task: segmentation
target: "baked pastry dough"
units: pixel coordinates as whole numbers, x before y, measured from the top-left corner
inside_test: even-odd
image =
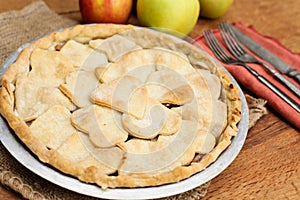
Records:
[[[241,103],[237,88],[227,75],[208,55],[189,43],[158,32],[129,25],[98,24],[89,26],[80,25],[59,32],[55,32],[36,41],[22,51],[16,60],[8,69],[1,79],[0,98],[0,112],[21,140],[41,161],[49,164],[61,171],[88,183],[95,183],[104,188],[153,186],[177,182],[187,178],[209,166],[231,144],[231,139],[238,131],[237,125],[241,116]]]
[[[139,119],[143,117],[146,108],[147,98],[147,91],[140,80],[132,76],[124,76],[105,83],[99,85],[90,95],[91,100],[96,104],[109,107],[113,109],[117,110],[121,112],[127,113]]]
[[[150,139],[155,138],[158,134],[163,135],[170,135],[175,133],[179,130],[181,122],[181,116],[177,113],[161,104],[160,102],[154,99],[148,98],[146,108],[142,119],[137,118],[132,115],[124,113],[122,117],[123,126],[130,134],[138,138],[145,139]]]

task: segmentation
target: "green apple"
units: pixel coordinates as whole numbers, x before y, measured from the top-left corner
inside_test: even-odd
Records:
[[[228,11],[232,4],[234,0],[199,0],[201,7],[200,16],[212,19],[214,19],[218,18],[222,16]]]
[[[129,17],[130,14],[132,9],[133,4],[133,0],[79,0],[79,5],[82,18],[85,23],[125,23]]]
[[[182,37],[186,36],[193,29],[197,22],[199,16],[200,8],[199,0],[137,0],[137,4],[136,8],[137,12],[137,17],[141,25],[144,26],[152,27],[159,30],[173,34],[177,36]]]

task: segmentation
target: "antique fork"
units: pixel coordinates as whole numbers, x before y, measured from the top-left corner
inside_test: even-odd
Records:
[[[203,33],[204,37],[213,53],[214,53],[216,57],[224,63],[234,65],[239,65],[244,67],[262,83],[271,90],[277,95],[281,98],[298,112],[300,112],[300,105],[287,95],[274,85],[265,78],[258,73],[253,69],[251,68],[245,63],[241,61],[235,59],[230,56],[226,53],[224,49],[217,40],[211,30],[208,30]]]
[[[258,64],[262,66],[268,71],[278,80],[282,83],[295,94],[300,98],[300,88],[299,88],[279,73],[275,70],[266,64],[258,60],[248,52],[244,48],[240,43],[237,38],[231,27],[227,22],[222,22],[224,23],[219,24],[220,31],[223,39],[230,52],[240,61],[247,63],[254,63]]]

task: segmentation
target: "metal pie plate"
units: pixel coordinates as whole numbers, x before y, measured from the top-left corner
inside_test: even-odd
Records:
[[[4,146],[11,154],[14,157],[25,167],[34,173],[55,184],[72,191],[89,196],[107,199],[152,199],[170,196],[185,192],[195,188],[209,181],[214,178],[227,168],[235,159],[242,148],[247,135],[248,129],[249,114],[246,100],[241,89],[238,84],[230,74],[219,62],[212,58],[229,76],[232,81],[238,86],[241,102],[242,100],[242,117],[238,125],[239,130],[237,135],[232,138],[232,143],[218,158],[218,159],[204,170],[186,179],[179,182],[154,187],[134,188],[120,188],[103,190],[99,187],[95,185],[82,182],[77,179],[78,178],[71,177],[55,169],[44,163],[40,162],[38,158],[21,142],[10,128],[6,121],[0,116],[0,139]],[[9,57],[6,61],[0,68],[0,77],[7,70],[8,66],[14,62],[22,49],[30,45],[33,41],[23,45]],[[199,51],[203,51],[200,48]]]

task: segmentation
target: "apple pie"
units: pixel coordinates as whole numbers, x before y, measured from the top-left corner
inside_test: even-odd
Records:
[[[238,88],[214,60],[196,47],[180,39],[155,31],[130,25],[96,24],[88,26],[80,25],[50,34],[37,40],[23,50],[1,79],[0,112],[18,137],[42,162],[47,163],[62,172],[73,176],[84,182],[96,184],[103,188],[154,186],[181,181],[203,170],[216,160],[221,153],[230,145],[232,137],[238,133],[237,124],[241,117],[241,101],[239,97]]]

